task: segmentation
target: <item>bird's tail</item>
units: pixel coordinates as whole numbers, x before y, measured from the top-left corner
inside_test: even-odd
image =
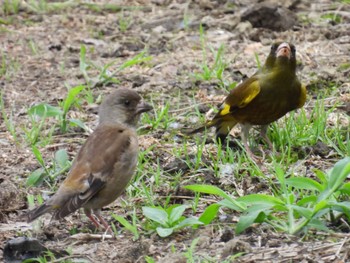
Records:
[[[196,133],[199,133],[205,131],[205,130],[210,128],[216,126],[217,121],[215,119],[211,121],[209,121],[202,126],[199,127],[195,129],[188,131],[183,132],[187,135],[192,135]]]
[[[190,135],[197,133],[202,132],[209,128],[214,127],[216,128],[216,138],[220,138],[222,142],[223,142],[228,135],[231,130],[238,122],[233,118],[229,116],[222,116],[216,115],[213,120],[209,121],[205,124],[202,126],[190,131],[185,132],[185,134]]]
[[[235,119],[231,118],[222,118],[215,127],[216,127],[216,138],[221,140],[221,142],[224,142],[226,139],[232,128],[238,123]]]
[[[45,203],[40,206],[28,212],[25,216],[27,220],[28,223],[33,221],[44,214],[49,212],[52,211],[52,206]]]

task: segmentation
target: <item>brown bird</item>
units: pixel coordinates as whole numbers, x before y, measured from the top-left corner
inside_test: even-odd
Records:
[[[301,84],[296,75],[296,50],[294,45],[286,42],[279,42],[272,45],[270,53],[263,67],[252,76],[233,89],[226,98],[220,107],[218,112],[215,117],[204,125],[190,132],[189,134],[203,131],[207,128],[216,127],[216,137],[223,142],[224,142],[231,129],[238,123],[242,126],[242,139],[246,150],[251,157],[255,157],[248,145],[248,137],[250,128],[254,125],[259,125],[261,128],[261,135],[272,150],[272,144],[266,134],[267,130],[269,124],[279,119],[287,113],[303,106],[306,99],[306,90],[305,86]]]
[[[52,218],[57,220],[61,219],[82,207],[86,215],[98,228],[101,222],[105,228],[108,229],[108,223],[101,217],[100,212],[101,208],[116,200],[126,187],[133,176],[137,164],[138,152],[138,141],[136,131],[136,125],[141,114],[152,109],[150,105],[142,101],[140,96],[135,91],[127,89],[119,89],[104,99],[99,110],[99,124],[96,129],[86,141],[78,153],[66,178],[54,195],[42,205],[30,211],[26,215],[29,223],[44,214],[49,212],[53,212]]]

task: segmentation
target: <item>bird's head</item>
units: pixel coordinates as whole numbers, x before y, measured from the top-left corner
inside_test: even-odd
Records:
[[[120,88],[113,93],[107,96],[102,103],[99,109],[99,113],[100,123],[108,123],[117,124],[117,123],[130,125],[135,127],[137,123],[141,114],[141,113],[149,111],[152,109],[152,106],[143,101],[140,95],[136,92],[132,90],[124,88]]]
[[[296,50],[294,45],[290,43],[286,42],[276,42],[271,46],[271,50],[269,55],[266,61],[264,66],[267,70],[276,67],[282,68],[280,69],[286,68],[295,72],[296,68]]]

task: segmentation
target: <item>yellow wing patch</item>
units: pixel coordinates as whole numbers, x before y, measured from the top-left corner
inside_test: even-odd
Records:
[[[249,86],[244,95],[246,95],[242,98],[241,102],[237,105],[239,108],[243,108],[244,107],[248,104],[259,94],[260,90],[260,86],[258,81],[253,81]]]
[[[218,116],[224,116],[229,114],[234,110],[238,108],[242,108],[246,106],[248,104],[258,95],[260,91],[260,87],[259,82],[258,80],[249,79],[247,82],[244,82],[240,85],[231,91],[231,92],[225,100],[225,102],[221,105],[220,110],[218,114]]]
[[[298,108],[300,108],[305,104],[306,98],[306,87],[303,83],[301,86],[301,93],[299,101]]]
[[[221,116],[222,114],[222,116],[230,113],[230,105],[226,104],[227,103],[224,103],[221,108],[222,108],[219,113]]]

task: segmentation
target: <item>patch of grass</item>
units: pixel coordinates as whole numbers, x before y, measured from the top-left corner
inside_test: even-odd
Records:
[[[18,0],[3,0],[2,7],[2,12],[6,15],[18,14],[19,13],[20,3],[22,1]]]
[[[126,16],[124,10],[122,10],[119,15],[118,18],[118,20],[119,30],[124,33],[129,29],[133,22],[133,21],[132,17],[128,16]]]
[[[36,121],[33,122],[33,126],[30,132],[37,130],[39,131],[35,133],[38,136],[34,139],[38,139],[42,126],[45,122],[46,118],[51,117],[57,118],[59,122],[58,124],[60,128],[61,132],[66,133],[69,127],[79,127],[85,130],[89,130],[88,128],[81,120],[72,118],[68,118],[68,113],[70,109],[74,106],[80,107],[82,100],[79,95],[83,92],[86,87],[81,85],[72,88],[68,88],[68,92],[66,98],[61,102],[59,102],[59,107],[52,106],[48,104],[44,103],[39,104],[32,107],[28,110],[29,116],[35,116],[40,118],[42,122],[39,122],[39,126],[36,126]],[[31,144],[38,142],[36,140],[31,143]]]
[[[334,14],[328,13],[329,14],[325,14],[321,15],[321,18],[325,20],[333,23],[338,24],[342,22],[342,17],[339,15],[335,13]]]
[[[0,78],[3,77],[7,80],[11,79],[18,71],[20,69],[20,65],[16,59],[17,58],[12,58],[8,56],[5,52],[2,51],[1,53],[0,70]]]
[[[169,111],[170,105],[171,104],[167,103],[163,106],[157,108],[159,109],[155,110],[154,111],[154,116],[150,117],[148,114],[143,116],[143,123],[148,123],[150,126],[151,124],[152,129],[155,130],[159,128],[165,130],[168,128],[169,124],[173,119],[169,116]],[[155,106],[154,103],[152,103],[153,107]]]
[[[4,93],[0,92],[0,108],[2,117],[4,121],[5,125],[7,129],[10,133],[13,139],[16,143],[17,144],[19,144],[15,124],[13,120],[13,114],[12,110],[8,116],[5,110],[4,102],[3,98],[3,94]]]
[[[122,225],[126,230],[130,231],[133,235],[133,240],[135,241],[139,239],[140,235],[138,228],[138,224],[137,226],[138,220],[136,214],[136,209],[134,208],[132,216],[132,224],[129,223],[124,217],[113,214],[112,213],[112,217]],[[117,233],[117,232],[116,228],[113,223],[112,225],[113,231],[116,235]]]
[[[23,132],[24,132],[24,137],[26,142],[30,145],[36,145],[39,141],[43,146],[48,144],[51,143],[53,134],[56,127],[55,125],[48,125],[47,120],[47,110],[42,117],[39,118],[30,112],[28,114],[30,122],[30,125],[21,127]],[[44,105],[45,111],[50,105],[48,105],[45,108],[46,105]],[[34,109],[33,106],[32,109]]]
[[[127,9],[127,7],[125,7],[115,4],[109,3],[105,4],[87,3],[82,3],[82,6],[97,13],[106,12],[104,11],[114,13],[119,12],[124,9]],[[130,7],[131,9],[133,8],[131,7]]]
[[[349,221],[350,217],[349,201],[343,201],[342,194],[348,195],[350,192],[350,183],[345,181],[350,174],[350,156],[336,163],[330,173],[325,173],[318,170],[315,173],[318,180],[311,179],[307,177],[300,176],[293,176],[287,177],[281,166],[275,163],[275,173],[277,181],[274,195],[260,194],[251,194],[235,199],[228,195],[216,186],[206,185],[189,185],[184,188],[202,193],[217,195],[225,199],[208,207],[214,215],[218,211],[211,208],[218,205],[242,213],[235,229],[237,234],[241,233],[254,223],[260,223],[264,222],[269,224],[276,229],[290,234],[294,234],[311,229],[317,229],[323,231],[329,231],[326,221],[332,220],[333,217],[326,217],[335,213],[338,217],[344,215]],[[214,218],[212,214],[210,218]]]
[[[26,183],[27,187],[37,186],[44,181],[52,188],[57,176],[62,174],[69,170],[71,166],[71,162],[69,161],[67,152],[63,149],[56,151],[54,155],[54,158],[49,166],[45,161],[41,153],[37,147],[34,144],[32,147],[32,151],[36,159],[41,167],[37,169],[28,176]]]
[[[78,1],[70,0],[59,2],[53,2],[45,0],[29,0],[27,1],[23,1],[21,2],[22,6],[27,12],[31,12],[37,14],[44,14],[57,12],[70,8],[79,6],[80,3]]]
[[[39,54],[39,50],[38,45],[33,41],[35,40],[30,39],[28,42],[28,43],[33,55],[37,55]]]
[[[135,65],[144,63],[150,61],[153,57],[147,56],[146,52],[142,52],[139,54],[121,64],[116,70],[112,71],[109,69],[117,63],[117,60],[112,61],[102,67],[98,66],[92,61],[88,61],[86,57],[86,47],[82,44],[80,54],[80,70],[83,75],[85,79],[86,85],[90,88],[94,88],[99,87],[110,84],[110,83],[114,83],[118,84],[119,80],[115,76],[121,71],[127,68]],[[87,71],[92,68],[98,70],[99,74],[95,77],[91,77]]]
[[[183,253],[186,258],[188,263],[192,263],[197,262],[198,258],[199,257],[195,256],[195,251],[194,251],[197,244],[199,240],[199,237],[198,237],[194,239],[193,239],[190,246],[187,250],[187,251]]]
[[[346,70],[350,68],[350,63],[342,63],[344,64],[340,64],[338,68],[338,69],[342,71],[342,70]]]
[[[224,55],[225,57],[224,45],[221,45],[217,51],[216,51],[211,47],[209,47],[210,51],[214,58],[214,62],[210,64],[210,59],[208,58],[207,51],[207,46],[203,28],[201,24],[200,27],[200,38],[203,57],[202,61],[199,67],[201,70],[199,73],[195,73],[194,76],[197,79],[207,81],[214,79],[218,79],[222,85],[223,83],[224,85],[224,78],[223,74],[227,66],[227,62],[225,60]]]
[[[68,263],[72,263],[77,261],[73,260],[75,261],[69,259],[70,257],[71,256],[67,256],[62,258],[56,258],[55,254],[49,250],[43,252],[40,257],[23,260],[22,263],[46,263],[53,262]],[[82,262],[86,262],[84,261],[79,261]]]

